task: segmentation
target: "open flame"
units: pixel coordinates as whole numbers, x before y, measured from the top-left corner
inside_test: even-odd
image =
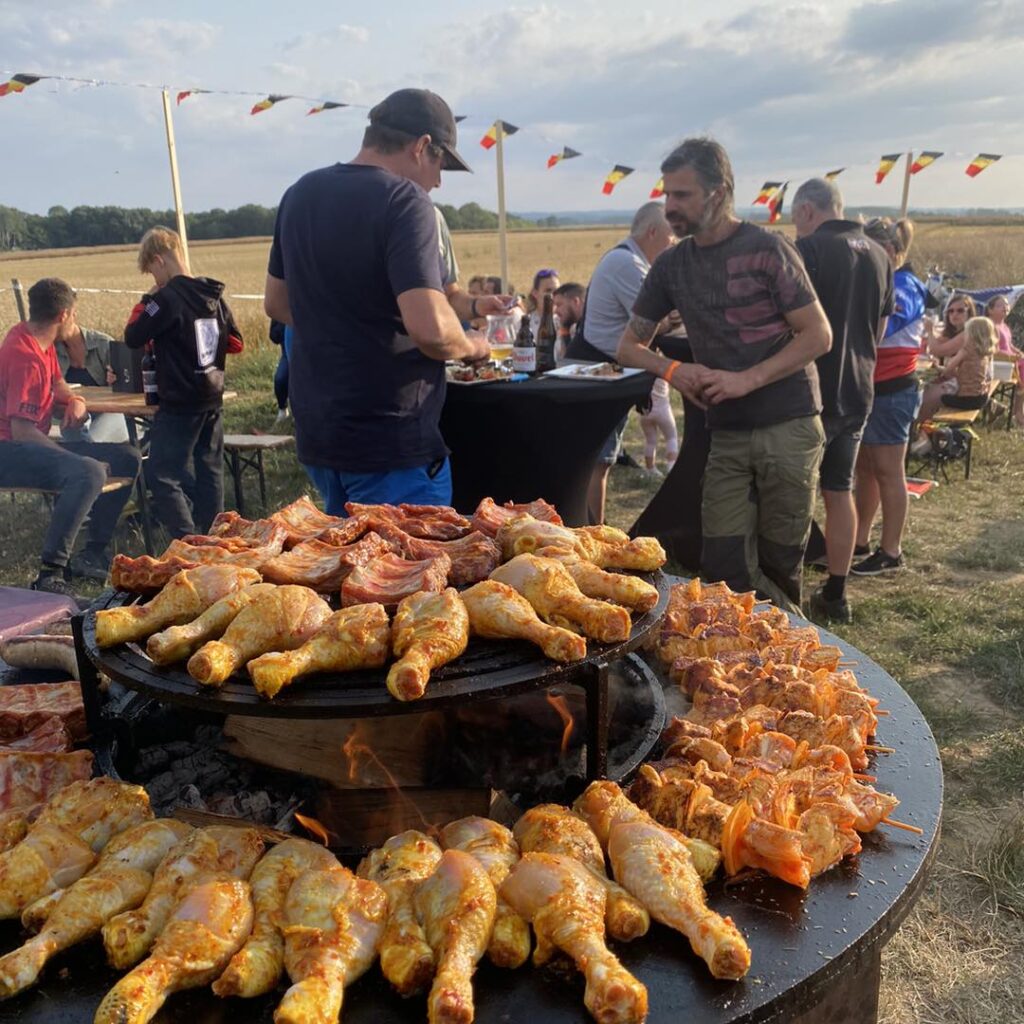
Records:
[[[564,726],[560,746],[560,755],[566,754],[574,728],[574,720],[564,696],[553,694],[549,691],[545,695],[545,699],[559,714]]]
[[[310,816],[304,815],[296,811],[294,817],[307,831],[321,842],[324,847],[329,847],[330,834],[320,821]]]
[[[423,832],[435,838],[441,833],[439,824],[428,822],[413,799],[400,786],[392,773],[375,753],[371,746],[362,740],[360,733],[360,726],[357,723],[341,748],[348,760],[349,768],[348,776],[350,782],[356,782],[360,776],[359,759],[363,758],[377,768],[382,774],[388,785],[407,806],[412,809],[420,821]]]

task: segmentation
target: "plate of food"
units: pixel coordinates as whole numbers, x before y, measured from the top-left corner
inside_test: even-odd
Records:
[[[449,383],[463,385],[477,385],[509,380],[512,374],[500,366],[493,363],[486,363],[471,366],[459,363],[446,365],[446,377]]]
[[[545,377],[550,377],[569,380],[600,381],[620,380],[645,372],[640,369],[623,367],[611,361],[594,363],[574,363],[561,366],[544,374]]]

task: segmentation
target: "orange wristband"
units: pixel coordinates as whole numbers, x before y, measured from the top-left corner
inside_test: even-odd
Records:
[[[677,367],[681,365],[680,361],[674,359],[669,365],[664,372],[660,375],[662,379],[671,384],[671,378]]]

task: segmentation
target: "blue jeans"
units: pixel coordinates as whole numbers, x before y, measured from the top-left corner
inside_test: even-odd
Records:
[[[875,394],[872,409],[866,422],[861,441],[862,445],[903,445],[909,441],[911,428],[916,418],[922,399],[921,391],[915,384],[894,393],[881,395]]]
[[[374,473],[351,473],[319,466],[303,465],[324,501],[326,512],[331,515],[346,516],[345,502],[368,504],[410,504],[451,505],[452,491],[450,461],[446,458],[438,462],[414,468]]]

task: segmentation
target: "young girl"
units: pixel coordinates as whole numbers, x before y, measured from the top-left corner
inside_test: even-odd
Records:
[[[1006,321],[1010,310],[1009,302],[1004,295],[996,295],[988,301],[985,307],[985,314],[994,324],[998,339],[997,352],[1017,359],[1018,376],[1019,382],[1014,393],[1013,404],[1013,418],[1018,427],[1024,426],[1024,352],[1014,345],[1010,328]]]
[[[932,417],[941,403],[953,409],[981,409],[988,401],[993,371],[993,354],[996,349],[998,339],[995,325],[985,316],[971,318],[966,324],[964,330],[964,342],[959,352],[948,360],[942,372],[942,378],[956,381],[956,390],[954,394],[938,395],[936,400],[928,407],[929,399],[927,395],[922,405],[921,416],[922,421]]]

